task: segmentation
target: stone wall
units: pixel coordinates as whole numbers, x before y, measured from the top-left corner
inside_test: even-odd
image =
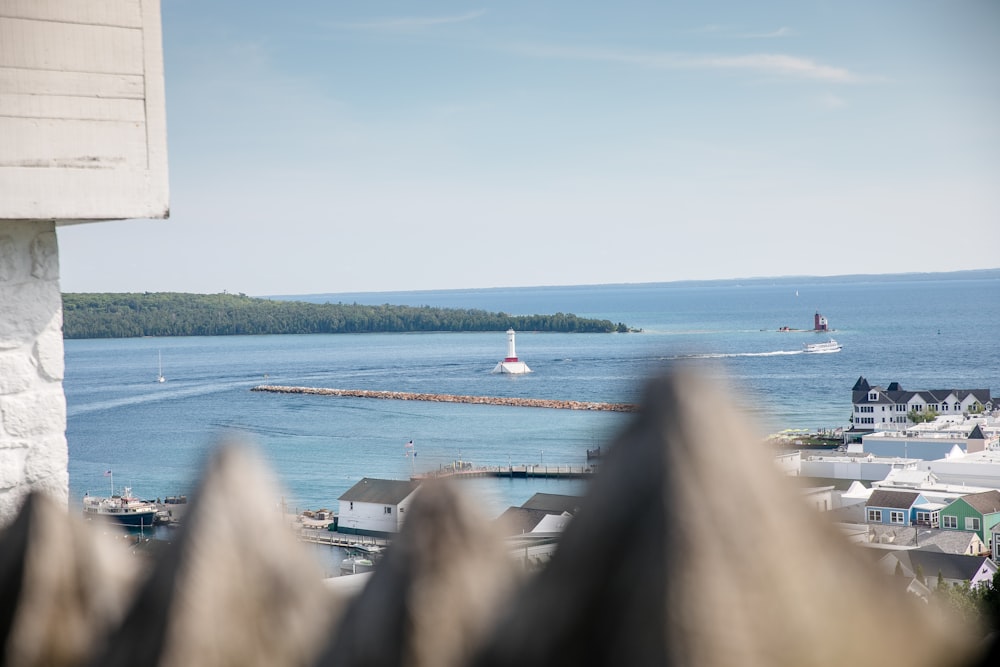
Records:
[[[59,279],[58,249],[54,221],[2,221],[0,225],[0,385],[0,527],[12,520],[29,491],[40,490],[62,503],[68,503],[68,486],[65,400],[62,385],[64,370],[61,297]]]

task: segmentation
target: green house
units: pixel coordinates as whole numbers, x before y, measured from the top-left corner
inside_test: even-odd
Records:
[[[965,495],[955,500],[940,511],[941,529],[975,531],[992,551],[993,545],[990,537],[992,527],[1000,522],[1000,490],[992,490],[983,492]]]

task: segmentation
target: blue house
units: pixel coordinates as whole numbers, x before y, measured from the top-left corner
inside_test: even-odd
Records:
[[[872,523],[901,526],[911,526],[916,521],[917,505],[923,505],[927,503],[926,498],[918,492],[877,489],[870,496],[865,506],[865,514],[867,523]]]

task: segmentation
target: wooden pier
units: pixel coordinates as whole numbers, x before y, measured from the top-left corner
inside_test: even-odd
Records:
[[[416,481],[437,478],[536,478],[579,479],[588,478],[597,472],[593,466],[552,465],[516,465],[514,466],[494,466],[462,467],[448,466],[438,470],[413,475],[410,479]]]
[[[300,541],[337,547],[347,550],[367,551],[372,547],[386,548],[389,544],[389,540],[384,538],[376,538],[369,536],[339,533],[323,529],[301,528],[297,532],[297,536]]]

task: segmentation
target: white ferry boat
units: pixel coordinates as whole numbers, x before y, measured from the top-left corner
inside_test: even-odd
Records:
[[[157,509],[155,504],[133,497],[131,487],[125,487],[121,495],[115,494],[109,497],[94,497],[86,495],[83,500],[83,510],[84,516],[89,518],[102,517],[113,519],[126,526],[141,527],[149,527],[153,526],[157,516]]]
[[[818,343],[810,343],[804,344],[804,353],[832,353],[841,351],[842,347],[838,342],[833,339],[828,340],[830,341]]]

